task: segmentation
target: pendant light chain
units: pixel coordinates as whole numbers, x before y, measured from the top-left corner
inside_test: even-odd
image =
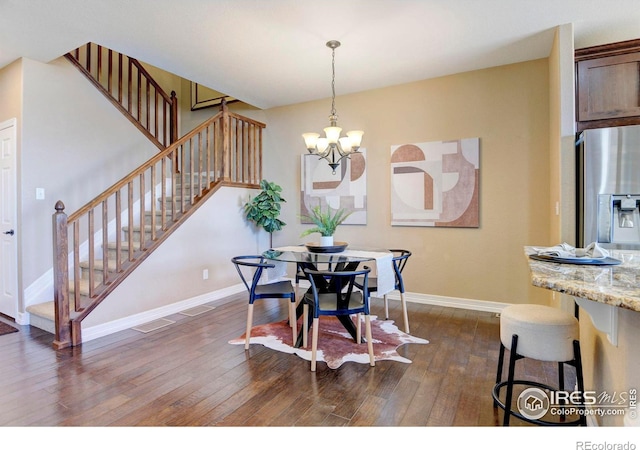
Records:
[[[332,105],[331,114],[329,118],[331,122],[337,122],[337,115],[335,107],[335,51],[335,47],[332,47]]]

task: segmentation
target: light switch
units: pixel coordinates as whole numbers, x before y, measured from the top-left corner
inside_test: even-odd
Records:
[[[36,188],[36,200],[44,200],[45,198],[45,192],[44,188]]]

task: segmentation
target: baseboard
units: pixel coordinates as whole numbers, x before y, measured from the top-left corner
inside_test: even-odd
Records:
[[[474,299],[450,297],[446,296],[441,296],[411,292],[405,292],[405,300],[409,303],[414,303],[471,310],[497,313],[501,313],[504,308],[510,305],[509,303],[487,301]],[[387,295],[389,300],[396,301],[400,301],[400,292],[394,291]],[[309,287],[310,283],[306,280],[300,280],[300,287]],[[372,296],[377,298],[375,295]]]
[[[106,323],[86,328],[82,327],[82,340],[85,342],[105,336],[127,329],[180,312],[187,309],[205,304],[221,305],[230,301],[227,297],[246,291],[246,288],[241,283],[233,286],[228,287],[158,308]]]
[[[412,303],[425,304],[446,307],[463,309],[497,313],[499,313],[506,307],[510,305],[507,303],[486,301],[482,300],[440,296],[428,294],[424,294],[409,292],[405,292],[405,301]],[[395,291],[388,295],[388,299],[393,300],[400,301],[400,296],[399,292]]]
[[[244,285],[238,284],[233,286],[208,293],[138,314],[106,323],[82,329],[82,337],[85,342],[171,315],[193,307],[211,303],[221,305],[229,301],[228,297],[245,291]],[[407,302],[471,310],[500,313],[507,303],[494,302],[472,299],[440,296],[406,292],[405,297]],[[395,291],[387,296],[392,301],[400,301],[399,292]],[[300,280],[300,286],[304,288],[309,286],[308,280]]]

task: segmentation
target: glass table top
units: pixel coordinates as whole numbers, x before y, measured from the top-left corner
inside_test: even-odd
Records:
[[[261,255],[270,260],[297,263],[302,263],[321,264],[326,263],[330,264],[356,262],[370,261],[390,252],[388,250],[380,249],[357,247],[350,247],[341,252],[335,253],[320,253],[308,251],[305,246],[290,246],[288,247],[281,247],[267,250]]]

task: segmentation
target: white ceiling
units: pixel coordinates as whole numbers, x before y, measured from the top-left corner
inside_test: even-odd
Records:
[[[338,95],[549,56],[555,26],[573,23],[576,48],[640,38],[640,2],[636,0],[0,0],[0,68],[21,57],[48,62],[89,41],[100,44],[242,100],[260,108],[292,104],[331,96],[331,50],[324,45],[333,38],[343,44],[336,51],[336,91]]]

